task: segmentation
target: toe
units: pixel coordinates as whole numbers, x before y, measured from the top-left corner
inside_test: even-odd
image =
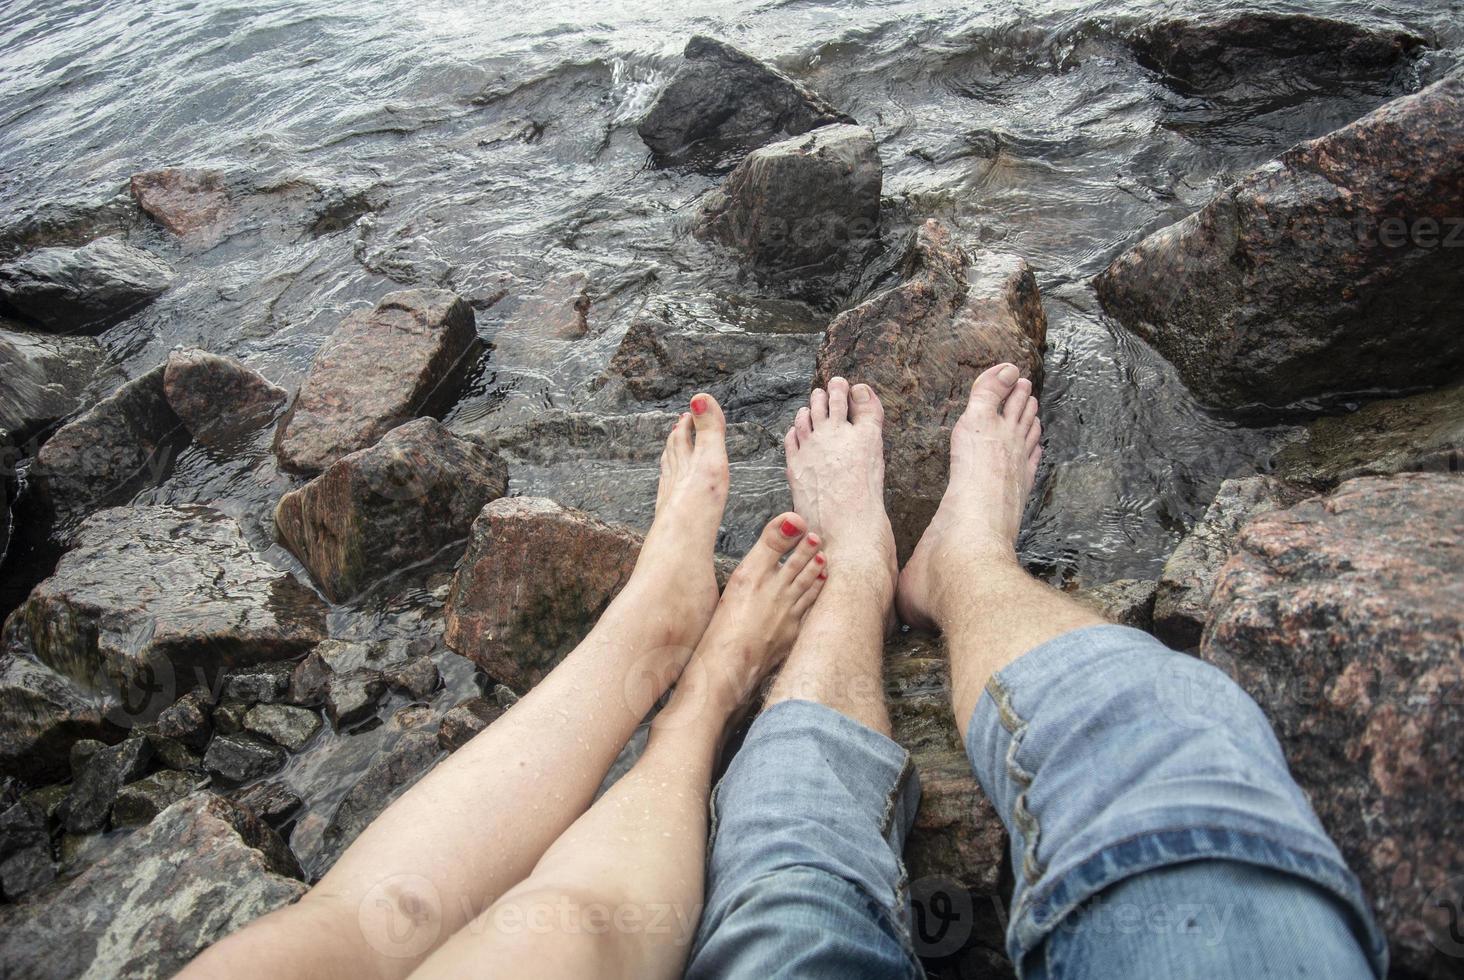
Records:
[[[830,380],[827,391],[829,417],[831,422],[838,423],[846,422],[848,418],[848,412],[850,388],[847,380],[841,377],[835,377]]]
[[[807,531],[807,522],[794,512],[785,512],[775,517],[766,525],[757,542],[745,558],[742,567],[758,574],[773,572],[784,555],[794,547]]]
[[[850,411],[852,421],[856,424],[870,424],[876,426],[882,426],[884,419],[882,404],[872,388],[866,384],[861,383],[853,386],[850,392]]]
[[[822,388],[815,388],[810,397],[810,409],[812,425],[815,430],[828,420],[829,401],[827,392]]]
[[[797,413],[795,419],[794,428],[800,440],[800,444],[810,436],[812,432],[811,415],[809,408],[803,406]]]
[[[682,413],[674,425],[668,437],[663,458],[671,462],[677,462],[689,457],[693,447],[692,438],[692,416],[688,413]]]
[[[1008,363],[1002,363],[989,368],[978,377],[972,386],[968,408],[994,416],[999,414],[1001,406],[1019,379],[1020,373],[1015,365]]]
[[[806,534],[797,546],[787,556],[783,564],[782,575],[791,582],[802,572],[818,552],[822,543],[818,535],[814,531]]]
[[[789,579],[791,588],[799,592],[807,590],[818,580],[826,576],[827,560],[823,552],[816,547],[806,547],[809,535],[794,553],[803,556],[803,563]],[[785,573],[788,568],[785,563]]]
[[[1042,427],[1039,419],[1034,418],[1026,433],[1025,440],[1025,446],[1028,452],[1035,448],[1040,446],[1040,442],[1042,433]]]
[[[812,606],[817,599],[827,579],[826,566],[812,561],[795,582],[795,586],[803,589],[802,593],[795,601],[792,607],[793,614],[798,617],[802,617]],[[818,573],[809,577],[813,568],[819,569]]]
[[[1028,404],[1031,400],[1031,382],[1025,378],[1020,378],[1004,402],[1002,408],[1003,419],[1014,429],[1018,427],[1022,416]]]
[[[790,458],[799,450],[799,440],[796,427],[791,427],[785,435],[784,444],[786,457]]]
[[[1017,422],[1018,431],[1026,434],[1037,420],[1039,405],[1038,399],[1030,396]]]
[[[725,459],[725,433],[726,423],[724,413],[715,398],[705,393],[699,393],[690,400],[692,422],[695,432],[695,451],[698,457],[704,457],[708,454]]]
[[[1027,461],[1027,477],[1029,485],[1035,483],[1035,478],[1039,467],[1042,454],[1042,448],[1039,444],[1030,451]]]

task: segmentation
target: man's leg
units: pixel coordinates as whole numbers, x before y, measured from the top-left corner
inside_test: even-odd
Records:
[[[829,559],[828,579],[746,740],[715,793],[715,824],[707,880],[707,904],[688,972],[691,978],[918,976],[919,968],[910,951],[902,850],[919,795],[906,752],[890,740],[881,677],[883,640],[892,610],[895,575],[894,542],[883,504],[882,410],[872,389],[834,378],[826,391],[816,390],[787,436],[788,473],[796,510],[816,532]]]
[[[1001,364],[976,380],[967,410],[952,432],[951,482],[939,510],[900,579],[899,609],[909,623],[944,630],[950,654],[955,715],[977,775],[1011,833],[1016,880],[1007,949],[1025,977],[1181,977],[1382,976],[1387,953],[1358,886],[1292,779],[1270,726],[1256,705],[1226,675],[1135,630],[1110,625],[1021,570],[1013,546],[1040,454],[1036,403],[1014,366]]]

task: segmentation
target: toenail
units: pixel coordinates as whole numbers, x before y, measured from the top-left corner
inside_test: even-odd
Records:
[[[816,534],[810,533],[806,539],[807,543],[811,546],[817,547],[820,542]]]
[[[814,556],[814,560],[820,565],[825,564],[826,560],[824,556],[820,553]]]
[[[868,386],[862,384],[852,388],[852,398],[857,403],[864,403],[870,400],[872,393]]]
[[[826,572],[824,573],[820,573],[817,580],[826,580],[827,576]]]
[[[703,414],[707,409],[707,399],[701,396],[697,396],[691,400],[691,410],[697,415]]]
[[[998,377],[1003,383],[1010,384],[1014,384],[1018,378],[1020,373],[1018,369],[1015,365],[1007,364],[998,372]]]
[[[791,537],[797,536],[799,532],[798,528],[791,520],[785,519],[782,523],[780,530],[784,536]]]

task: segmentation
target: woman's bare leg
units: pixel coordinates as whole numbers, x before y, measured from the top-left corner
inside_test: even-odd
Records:
[[[790,647],[824,580],[824,559],[801,517],[790,513],[774,518],[730,581],[717,612],[665,710],[653,724],[646,751],[635,767],[550,847],[531,875],[441,948],[423,966],[416,976],[443,977],[657,978],[680,977],[700,918],[708,827],[708,799],[715,760],[728,724],[747,700],[758,681]]]
[[[442,943],[529,875],[546,850],[588,807],[605,774],[650,705],[679,676],[719,602],[711,555],[728,493],[724,414],[713,398],[699,393],[670,434],[662,459],[656,516],[631,578],[584,641],[505,715],[425,776],[372,823],[300,902],[263,917],[205,952],[190,968],[189,975],[373,978],[405,977]]]

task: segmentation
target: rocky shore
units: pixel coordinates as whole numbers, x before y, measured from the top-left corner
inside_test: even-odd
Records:
[[[1178,544],[1150,577],[1062,582],[1095,608],[1230,672],[1270,715],[1296,777],[1361,879],[1391,940],[1396,977],[1456,977],[1445,902],[1464,902],[1464,853],[1455,830],[1464,802],[1464,319],[1464,81],[1456,74],[1403,93],[1235,178],[1175,223],[1113,243],[1092,281],[1053,284],[1034,257],[954,223],[943,206],[888,193],[890,123],[728,43],[696,36],[636,123],[649,174],[692,174],[705,188],[682,218],[691,247],[675,261],[734,269],[784,330],[710,328],[702,298],[667,292],[621,308],[614,288],[578,275],[473,289],[395,279],[397,253],[372,239],[378,191],[303,179],[267,182],[201,166],[138,172],[122,195],[83,209],[59,202],[0,232],[0,449],[5,452],[0,550],[11,591],[0,656],[0,974],[166,976],[219,936],[299,896],[395,796],[494,720],[574,646],[627,579],[654,502],[656,457],[680,399],[709,389],[728,407],[735,490],[718,547],[731,556],[786,498],[779,453],[791,406],[834,374],[875,384],[886,406],[887,500],[903,560],[944,491],[948,436],[973,378],[991,363],[1015,361],[1040,389],[1071,368],[1050,347],[1063,306],[1102,307],[1126,343],[1151,345],[1200,402],[1231,424],[1262,430],[1268,450],[1237,462],[1195,519],[1169,514]],[[298,379],[267,378],[242,358],[186,346],[131,372],[103,345],[220,249],[267,250],[274,235],[324,239],[350,227],[362,269],[391,287],[332,320]],[[1010,888],[1005,833],[970,772],[952,721],[941,641],[904,630],[889,642],[886,685],[897,737],[913,751],[925,792],[907,859],[917,902],[959,911],[958,942],[923,949],[933,975],[1010,977],[1001,935]],[[1307,70],[1387,85],[1426,40],[1308,15],[1154,23],[1122,41],[1160,87],[1249,108],[1256,73]],[[525,385],[479,411],[460,411],[507,362],[527,377],[570,361],[583,369],[574,401],[543,405]],[[265,514],[238,503],[236,486],[265,487]],[[1204,718],[1183,692],[1157,692],[1172,710]],[[202,468],[202,493],[179,494],[176,474]],[[528,142],[523,125],[474,140]],[[614,333],[596,319],[607,308],[624,314]]]

